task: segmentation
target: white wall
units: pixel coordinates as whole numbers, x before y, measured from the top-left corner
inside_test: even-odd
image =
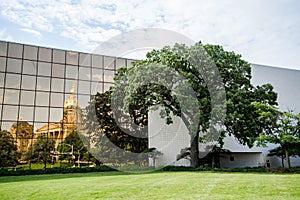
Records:
[[[157,158],[155,162],[157,166],[163,166],[172,164],[173,165],[182,165],[189,166],[189,160],[184,160],[176,161],[176,157],[180,152],[180,150],[186,147],[189,147],[190,140],[190,136],[187,129],[182,121],[179,117],[173,117],[174,123],[166,126],[165,120],[161,118],[159,114],[159,110],[149,112],[149,148],[155,147],[159,151],[163,153],[163,155]],[[152,163],[152,159],[150,159],[150,164]]]
[[[174,123],[170,125],[166,125],[164,120],[160,118],[159,111],[151,112],[149,114],[149,148],[155,147],[164,154],[156,160],[156,166],[173,164],[174,165],[189,165],[189,161],[183,160],[176,162],[176,157],[183,148],[190,146],[190,137],[184,124],[179,117],[174,117]],[[260,85],[266,83],[271,83],[278,94],[278,98],[279,108],[282,110],[292,109],[300,113],[300,71],[257,65],[252,65],[252,83],[255,85]],[[257,147],[249,148],[240,144],[234,137],[227,137],[225,140],[224,148],[229,150],[236,156],[235,161],[229,161],[229,157],[221,158],[221,167],[244,167],[248,166],[253,167],[264,165],[268,159],[272,167],[277,167],[281,166],[281,159],[277,157],[268,157],[269,150],[275,148],[277,145],[271,144],[266,148]],[[300,166],[300,158],[291,158],[291,162],[292,166]]]

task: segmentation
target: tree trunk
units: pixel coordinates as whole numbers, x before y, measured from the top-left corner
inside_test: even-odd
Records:
[[[289,168],[290,168],[290,159],[289,154],[287,150],[285,150],[286,160],[286,167]]]
[[[46,171],[46,169],[47,161],[45,159],[44,164],[44,171]]]
[[[194,167],[198,167],[200,166],[199,149],[199,143],[198,139],[199,137],[199,133],[195,134],[197,135],[192,135],[191,138],[191,166]]]

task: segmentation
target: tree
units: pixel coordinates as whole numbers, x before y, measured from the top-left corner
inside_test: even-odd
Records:
[[[86,125],[89,132],[94,148],[91,149],[91,153],[103,163],[107,163],[114,164],[118,165],[130,162],[141,162],[141,158],[135,159],[132,157],[127,155],[126,152],[141,153],[148,149],[148,142],[147,135],[141,138],[135,137],[124,132],[118,125],[114,119],[110,101],[111,95],[111,91],[109,90],[104,93],[97,93],[86,109],[88,114],[84,117],[86,120],[85,126]],[[128,122],[124,119],[123,123],[125,124]],[[137,114],[135,120],[139,120]],[[142,130],[140,134],[144,133]]]
[[[277,147],[273,149],[269,150],[269,152],[268,156],[277,156],[281,158],[282,166],[282,167],[286,166],[284,164],[284,159],[286,159],[286,154],[284,149],[280,146]],[[289,148],[288,153],[290,157],[300,156],[300,143],[294,143],[296,144],[291,144]]]
[[[48,136],[43,135],[39,135],[36,140],[33,144],[34,145],[30,146],[29,150],[27,153],[26,157],[32,161],[35,161],[40,162],[44,164],[44,170],[46,170],[47,164],[48,163],[52,162],[52,152],[54,152],[55,148],[55,141],[51,138],[46,137]]]
[[[258,108],[256,113],[259,113],[258,121],[259,120],[267,125],[266,128],[256,139],[258,141],[257,146],[265,146],[270,143],[278,144],[280,146],[276,149],[275,153],[286,159],[286,167],[290,169],[290,155],[299,155],[299,150],[298,148],[300,144],[300,112],[297,116],[291,112],[283,112],[279,111],[277,107],[272,106],[259,103],[254,103],[255,107]]]
[[[87,148],[84,144],[83,140],[87,140],[86,139],[82,134],[81,137],[77,131],[72,131],[64,140],[64,141],[59,144],[57,148],[57,150],[61,153],[69,153],[73,151],[73,155],[71,156],[75,156],[75,157],[71,159],[80,161],[81,160],[94,160],[92,156],[88,152]],[[62,155],[62,158],[70,158],[70,156]]]
[[[11,134],[7,131],[0,131],[0,158],[1,156],[0,162],[0,166],[1,168],[9,166],[16,166],[20,157],[20,153],[17,150],[17,146]]]
[[[135,62],[133,67],[119,69],[115,77],[115,86],[112,90],[115,97],[114,101],[123,101],[124,108],[118,107],[122,111],[127,110],[133,120],[135,118],[134,114],[137,113],[140,115],[139,121],[147,121],[147,114],[149,110],[157,105],[161,105],[165,111],[161,113],[161,117],[166,119],[167,124],[172,123],[171,113],[182,118],[191,135],[190,149],[191,165],[196,167],[200,165],[199,148],[199,143],[210,139],[202,136],[206,133],[217,132],[210,127],[210,122],[213,120],[212,113],[218,113],[218,110],[212,110],[212,99],[210,95],[209,87],[206,80],[213,82],[215,72],[206,66],[207,62],[207,56],[202,56],[207,53],[215,64],[221,76],[225,90],[226,100],[226,115],[224,121],[223,131],[218,131],[221,136],[218,141],[222,146],[222,140],[226,132],[230,135],[234,135],[241,143],[249,146],[253,146],[254,140],[264,128],[264,124],[254,120],[258,115],[252,102],[259,102],[271,105],[276,105],[277,94],[273,91],[273,87],[269,84],[256,87],[250,83],[251,75],[251,67],[249,63],[241,59],[241,56],[231,52],[225,51],[221,46],[215,45],[202,45],[200,42],[190,47],[180,44],[176,44],[173,48],[169,47],[165,47],[160,50],[153,50],[147,54],[147,59]],[[160,75],[164,70],[164,65],[172,69],[180,74],[186,80],[192,88],[198,101],[190,104],[195,105],[200,110],[196,114],[192,111],[195,106],[191,106],[185,109],[181,109],[178,98],[174,97],[171,90],[163,85],[150,83],[143,80],[145,74],[153,77]],[[144,69],[138,73],[132,73],[132,69],[142,68]],[[187,87],[183,86],[177,90],[184,91]],[[189,101],[190,97],[186,95],[183,99]],[[157,70],[153,70],[153,65],[158,66]],[[173,84],[173,86],[177,86],[184,82],[183,82]],[[196,55],[196,58],[190,59],[191,55]],[[169,75],[170,80],[172,81],[173,75]],[[200,70],[203,74],[199,73],[199,64],[201,69]],[[152,71],[147,70],[148,66]],[[202,53],[204,48],[206,53]]]

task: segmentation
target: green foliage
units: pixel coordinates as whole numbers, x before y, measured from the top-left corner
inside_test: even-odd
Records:
[[[266,125],[266,129],[264,129],[260,135],[256,138],[258,146],[265,146],[269,143],[279,144],[279,148],[276,151],[277,154],[282,156],[283,152],[284,152],[286,160],[286,167],[289,168],[290,166],[289,157],[292,155],[299,155],[300,136],[300,114],[296,115],[291,112],[281,112],[275,107],[260,103],[255,102],[254,104],[257,109],[256,111],[259,115],[258,120]]]
[[[11,170],[0,170],[0,176],[12,176],[31,175],[50,174],[58,174],[77,173],[98,172],[104,172],[115,171],[117,170],[107,166],[101,166],[99,167],[95,167],[77,168],[58,168],[60,167],[52,168],[48,168],[45,170],[40,169],[28,170],[15,170],[17,171]]]
[[[120,128],[114,119],[112,110],[110,102],[111,95],[111,91],[107,91],[104,93],[97,93],[93,100],[87,108],[88,112],[87,117],[94,116],[98,119],[90,119],[88,123],[92,121],[97,121],[93,124],[91,124],[89,128],[90,134],[94,144],[94,148],[91,148],[90,151],[93,155],[103,163],[107,163],[115,165],[119,165],[125,163],[135,162],[136,160],[132,159],[126,155],[126,152],[143,153],[148,147],[148,141],[147,136],[143,135],[143,137],[135,137],[124,132],[124,130]],[[128,119],[126,119],[121,123],[125,124],[128,123]],[[138,115],[136,115],[135,119],[138,120]],[[146,131],[142,131],[140,133],[142,134]],[[146,158],[141,158],[142,161]],[[133,132],[135,130],[130,130]],[[113,161],[115,163],[110,163]]]
[[[213,132],[208,126],[212,120],[212,113],[222,113],[223,106],[212,109],[212,100],[209,88],[209,84],[215,84],[221,80],[216,79],[216,72],[207,66],[209,63],[208,54],[216,66],[222,79],[226,95],[226,111],[225,126],[218,140],[222,147],[222,139],[226,132],[230,135],[234,135],[242,144],[246,144],[250,147],[253,146],[254,140],[265,128],[265,124],[257,119],[259,115],[253,102],[258,102],[270,105],[276,105],[277,94],[273,91],[273,87],[269,84],[256,87],[251,84],[251,68],[250,64],[242,59],[240,55],[226,51],[221,46],[215,45],[202,45],[200,42],[190,47],[183,45],[177,44],[173,47],[165,47],[160,50],[153,50],[147,54],[147,59],[135,62],[133,67],[119,69],[115,77],[115,86],[112,91],[116,96],[117,101],[123,101],[124,107],[119,109],[127,109],[131,113],[140,113],[142,107],[142,113],[146,113],[156,105],[160,105],[164,108],[164,112],[161,112],[161,117],[165,119],[167,124],[172,123],[170,115],[180,116],[188,129],[192,138],[190,147],[191,165],[196,166],[200,165],[198,141],[204,142],[209,141],[210,137],[214,139]],[[172,96],[170,89],[158,84],[150,84],[144,79],[145,75],[151,77],[160,76],[169,79],[164,82],[172,84],[173,73],[166,76],[164,67],[174,70],[187,80],[189,84],[192,88],[197,98],[197,102],[192,102],[188,100],[192,99],[189,95],[182,97],[188,101],[185,105],[193,105],[184,110],[179,105],[178,100]],[[186,85],[175,88],[181,92],[186,90]],[[199,137],[200,133],[203,134],[211,131],[208,137]],[[174,85],[181,85],[182,81],[178,79],[174,81]],[[214,98],[222,101],[222,94],[217,94]],[[139,68],[143,69],[134,73],[130,70]],[[198,108],[199,112],[195,114],[195,104]],[[221,120],[223,116],[216,116]],[[194,59],[191,55],[197,55]],[[207,52],[203,54],[203,49]],[[157,69],[152,68],[157,65]]]
[[[6,167],[9,166],[16,166],[20,157],[20,153],[17,151],[17,147],[15,142],[13,138],[9,132],[5,131],[0,131],[0,168]]]
[[[26,156],[28,160],[29,160],[32,162],[42,162],[44,165],[44,170],[46,170],[47,164],[48,163],[52,162],[52,152],[54,152],[55,142],[53,139],[48,137],[44,135],[39,135],[37,138],[37,139],[29,149]]]

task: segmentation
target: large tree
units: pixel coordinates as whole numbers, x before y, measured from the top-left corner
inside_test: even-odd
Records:
[[[300,114],[294,114],[291,112],[283,112],[279,111],[277,107],[255,102],[256,111],[259,115],[258,120],[267,125],[265,130],[263,130],[259,136],[255,139],[258,141],[257,146],[265,146],[269,143],[279,144],[279,146],[275,152],[280,155],[286,159],[286,167],[290,169],[290,156],[299,154],[298,148],[300,144]]]
[[[119,69],[115,77],[115,86],[113,90],[114,101],[118,105],[124,105],[118,107],[115,112],[127,110],[136,125],[142,125],[142,122],[147,122],[147,112],[156,105],[162,105],[164,112],[161,112],[161,117],[166,119],[166,123],[172,123],[172,119],[171,115],[180,116],[188,129],[191,136],[190,148],[191,166],[200,166],[199,147],[199,141],[204,142],[210,138],[205,138],[205,133],[211,136],[213,131],[217,132],[222,135],[218,140],[221,145],[226,132],[235,136],[241,144],[245,144],[249,146],[253,146],[254,140],[262,131],[265,125],[259,121],[255,120],[258,116],[256,109],[252,102],[259,102],[271,105],[276,105],[277,94],[273,91],[273,87],[269,84],[256,87],[251,84],[251,67],[249,63],[241,59],[241,55],[226,51],[221,46],[215,45],[202,45],[200,42],[190,47],[181,44],[177,44],[173,47],[165,47],[160,50],[154,50],[148,53],[146,59],[134,63],[132,67]],[[209,125],[214,120],[212,113],[218,113],[218,109],[225,109],[221,107],[212,108],[213,98],[218,98],[222,99],[222,94],[213,93],[209,87],[216,81],[221,81],[215,79],[216,70],[209,68],[207,59],[213,61],[221,78],[225,92],[226,98],[225,104],[226,108],[225,118],[219,120],[224,122],[223,130],[215,130]],[[172,73],[165,75],[168,71],[167,68],[171,69],[177,73],[186,80],[193,91],[197,101],[195,102],[190,101],[191,97],[182,95],[181,101],[185,101],[192,106],[182,109],[180,102],[180,98],[174,97],[173,92],[171,87],[175,87],[183,94],[188,88],[180,78],[176,78]],[[155,78],[155,76],[165,77],[167,82],[171,82],[172,86],[168,87],[158,83],[149,83],[149,80],[145,80],[146,75]],[[117,114],[121,120],[126,117],[126,114]],[[135,69],[143,69],[134,74]],[[195,107],[200,111],[196,113],[194,113]],[[139,116],[137,122],[135,114]]]
[[[9,166],[16,166],[20,157],[20,153],[17,151],[17,147],[16,143],[13,138],[11,134],[7,131],[0,131],[0,158],[1,156],[0,163],[0,168],[1,168]]]
[[[111,91],[109,90],[104,93],[97,93],[90,104],[86,109],[88,114],[83,118],[87,120],[85,124],[89,132],[90,143],[93,147],[89,149],[93,156],[103,163],[113,164],[118,165],[131,162],[137,164],[143,160],[145,160],[145,158],[138,157],[129,155],[128,151],[129,152],[136,154],[143,152],[148,149],[148,141],[147,134],[139,138],[126,133],[125,130],[122,130],[114,119],[114,113],[112,112],[111,101]],[[135,115],[136,123],[139,119],[139,115]],[[140,131],[141,134],[145,133],[145,131]],[[127,123],[125,119],[124,121],[125,125]],[[88,142],[84,144],[88,144]]]

